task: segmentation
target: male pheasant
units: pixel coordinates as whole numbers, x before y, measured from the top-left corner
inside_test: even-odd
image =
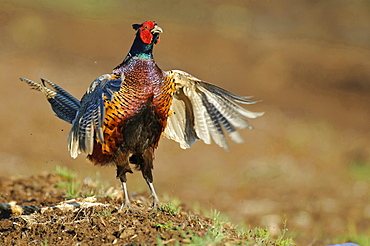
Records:
[[[232,140],[238,143],[243,141],[235,128],[251,128],[246,118],[254,118],[264,114],[249,111],[234,103],[251,104],[256,102],[249,101],[250,97],[239,96],[217,86],[204,82],[185,72],[177,70],[164,71],[159,68],[153,58],[153,45],[159,43],[162,30],[154,21],[147,21],[141,24],[134,24],[133,27],[137,32],[131,49],[121,64],[114,68],[112,73],[103,75],[94,80],[80,101],[57,85],[46,79],[41,79],[41,83],[21,78],[33,88],[44,93],[57,117],[72,124],[68,140],[68,145],[71,156],[75,158],[81,153],[85,153],[90,161],[97,165],[117,165],[117,178],[121,179],[124,195],[123,207],[132,209],[126,186],[126,173],[133,173],[130,164],[136,164],[136,170],[140,170],[150,189],[153,200],[153,207],[158,207],[160,203],[153,186],[153,178],[152,174],[154,153],[162,133],[165,137],[179,142],[182,148],[190,148],[195,141],[200,139],[209,145],[212,139],[222,148],[229,149],[225,137],[225,131]]]

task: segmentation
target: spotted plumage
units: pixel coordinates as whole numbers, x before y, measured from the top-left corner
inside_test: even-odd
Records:
[[[253,104],[249,97],[245,97],[234,94],[224,89],[198,79],[188,73],[178,70],[164,71],[159,68],[154,60],[152,52],[154,44],[161,42],[159,36],[163,30],[152,21],[132,25],[137,32],[130,51],[121,64],[114,68],[112,73],[103,75],[93,81],[80,101],[60,87],[44,78],[40,84],[27,79],[21,79],[34,89],[44,93],[57,117],[72,124],[68,140],[70,155],[75,159],[80,153],[85,153],[90,161],[97,165],[105,165],[112,164],[117,167],[117,177],[121,180],[124,193],[124,202],[123,207],[131,208],[126,185],[127,178],[125,174],[133,172],[129,164],[135,164],[137,170],[140,170],[150,189],[153,197],[153,206],[159,206],[159,201],[154,189],[152,172],[154,156],[154,152],[162,135],[179,143],[182,148],[189,148],[195,141],[200,139],[209,144],[213,141],[223,148],[228,149],[225,133],[234,141],[239,143],[243,141],[236,129],[240,128],[251,128],[246,118],[254,118],[264,114],[249,111],[237,104]]]

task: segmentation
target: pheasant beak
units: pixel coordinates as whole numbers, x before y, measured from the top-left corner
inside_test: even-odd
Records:
[[[156,25],[151,31],[152,34],[158,34],[163,33],[162,27],[161,29],[160,27]]]

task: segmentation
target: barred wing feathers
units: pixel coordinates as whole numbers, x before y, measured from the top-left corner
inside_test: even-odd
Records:
[[[224,134],[225,130],[232,140],[241,144],[243,140],[236,129],[251,128],[246,118],[255,118],[263,115],[263,112],[251,112],[235,103],[248,104],[253,104],[257,102],[247,100],[251,98],[237,95],[215,85],[202,81],[187,73],[179,70],[173,70],[165,72],[167,79],[174,83],[176,92],[173,97],[173,101],[170,109],[173,113],[169,116],[166,127],[164,132],[164,136],[175,141],[179,142],[182,148],[190,148],[195,141],[201,139],[207,144],[210,144],[212,139],[221,147],[228,151],[228,145]]]
[[[92,154],[94,141],[96,137],[100,143],[104,143],[104,137],[102,127],[104,122],[105,112],[104,102],[105,98],[111,101],[114,95],[114,93],[119,91],[122,83],[121,75],[111,74],[105,74],[94,80],[81,100],[81,105],[73,122],[72,123],[72,128],[69,134],[68,140],[68,144],[71,157],[76,158],[82,151],[88,154]]]

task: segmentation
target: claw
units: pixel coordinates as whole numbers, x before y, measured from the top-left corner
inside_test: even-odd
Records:
[[[125,213],[132,212],[130,213],[142,211],[140,209],[133,207],[132,203],[130,201],[126,202],[128,201],[124,202],[121,206],[119,210],[119,212]]]
[[[160,210],[162,205],[159,201],[159,200],[155,201],[154,201],[152,205],[152,209],[153,211],[156,210]]]

